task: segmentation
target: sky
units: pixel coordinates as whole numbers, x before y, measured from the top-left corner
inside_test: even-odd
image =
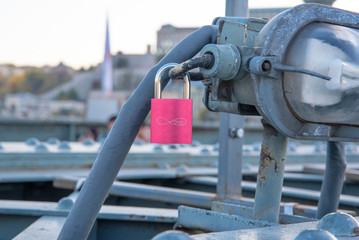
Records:
[[[126,54],[138,54],[145,53],[148,43],[155,51],[156,39],[156,32],[165,24],[171,24],[178,27],[198,27],[211,24],[213,18],[225,15],[225,0],[182,0],[178,1],[170,0],[91,0],[16,0],[7,1],[0,0],[0,64],[9,63],[19,65],[41,66],[46,65],[57,65],[60,61],[74,68],[87,67],[97,64],[102,61],[104,54],[106,16],[109,18],[110,39],[111,53],[115,55],[119,50]],[[249,8],[261,8],[290,7],[301,4],[303,0],[249,0]],[[359,1],[349,0],[336,0],[333,6],[359,13]]]

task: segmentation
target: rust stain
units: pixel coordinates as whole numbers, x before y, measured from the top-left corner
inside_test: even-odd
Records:
[[[162,221],[166,220],[166,218],[162,216],[158,216],[157,218],[156,216],[156,219]]]
[[[147,219],[147,216],[145,215],[140,215],[130,214],[129,213],[128,218],[132,220],[142,219],[143,220]]]
[[[218,211],[223,212],[222,206],[218,204],[216,204],[215,207]]]
[[[262,181],[262,183],[266,181],[267,177],[261,168],[259,168],[258,173],[259,179],[261,183]]]
[[[359,235],[359,228],[357,227],[353,229],[353,234],[358,235]]]
[[[278,162],[275,162],[275,168],[274,168],[276,173],[278,173],[280,170],[280,166]]]
[[[262,183],[266,181],[266,176],[262,176],[261,178],[260,176],[260,182],[262,182]]]
[[[271,161],[272,161],[276,160],[271,156],[271,152],[268,146],[266,146],[262,145],[261,147],[262,149],[260,155],[260,162],[261,166],[262,166],[266,168],[270,167],[271,163]]]
[[[267,146],[262,145],[262,149],[260,155],[260,163],[261,167],[266,168],[268,168],[272,166],[274,161],[274,170],[277,174],[281,169],[281,166],[279,162],[275,161],[275,159],[271,154],[270,148]],[[282,158],[281,161],[284,162],[285,160],[285,158]]]
[[[278,173],[281,171],[281,164],[285,161],[285,157],[284,157],[280,159],[282,161],[276,161],[272,154],[269,146],[266,146],[262,144],[261,148],[260,159],[260,167],[258,173],[259,181],[263,183],[264,182],[267,180],[269,172],[268,170],[272,171],[273,167],[275,172]]]
[[[184,65],[190,63],[190,60],[188,60],[182,64],[180,64],[170,70],[169,74],[170,78],[176,78],[180,77],[180,74],[185,70]]]
[[[305,209],[301,208],[298,208],[294,207],[294,211],[293,211],[297,216],[300,212],[302,214],[306,213]]]

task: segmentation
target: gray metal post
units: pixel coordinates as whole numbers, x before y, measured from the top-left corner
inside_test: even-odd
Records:
[[[263,120],[262,121],[264,127],[263,140],[261,148],[260,160],[260,164],[257,177],[257,184],[255,196],[254,210],[253,214],[255,218],[277,223],[279,218],[281,196],[282,192],[283,180],[288,138],[280,133],[274,128]]]
[[[242,167],[242,146],[243,142],[242,138],[243,134],[243,117],[233,114],[221,113],[220,117],[221,119],[221,124],[219,136],[220,140],[219,153],[218,184],[217,185],[217,198],[221,200],[229,199],[235,197],[240,197],[241,193]]]
[[[249,15],[248,8],[248,0],[226,0],[226,16],[246,17],[250,16]]]
[[[241,196],[242,165],[242,147],[243,125],[244,121],[242,116],[233,114],[221,113],[220,116],[220,123],[219,146],[220,144],[219,153],[218,178],[217,191],[217,197],[222,200]],[[239,16],[244,17],[248,16],[248,0],[226,0],[226,16]]]
[[[326,166],[324,178],[321,189],[321,193],[320,198],[318,203],[317,218],[321,218],[325,215],[332,212],[336,212],[338,208],[340,196],[345,178],[346,163],[345,148],[345,144],[341,142],[328,142],[327,147],[327,151]]]

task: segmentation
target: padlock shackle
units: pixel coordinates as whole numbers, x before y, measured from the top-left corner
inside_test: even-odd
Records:
[[[155,78],[154,94],[154,98],[162,98],[161,79],[163,73],[175,67],[180,64],[174,63],[168,63],[164,65],[157,71]],[[183,79],[184,80],[183,97],[185,99],[190,99],[190,80],[189,75],[190,74],[186,73]]]

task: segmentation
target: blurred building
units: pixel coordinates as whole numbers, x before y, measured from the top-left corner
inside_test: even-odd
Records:
[[[111,116],[117,115],[123,105],[131,95],[131,92],[127,91],[115,91],[109,96],[104,95],[100,90],[95,91],[91,91],[89,94],[86,105],[86,114],[85,118],[87,121],[98,122],[107,122]]]
[[[198,28],[193,27],[183,28],[179,28],[174,26],[170,24],[166,24],[168,25],[163,25],[159,31],[157,31],[157,55],[159,56],[164,55],[170,51],[173,47],[187,36],[194,31],[198,29]]]
[[[63,117],[70,117],[74,119],[82,119],[85,111],[85,105],[83,102],[75,101],[60,101],[56,100],[44,101],[40,98],[30,93],[21,93],[17,94],[6,94],[4,101],[4,108],[1,113],[2,117],[9,118],[41,119],[57,119]]]
[[[0,74],[4,76],[8,76],[17,75],[23,74],[25,71],[25,69],[21,67],[18,67],[14,65],[10,64],[1,64],[0,67]]]
[[[187,36],[199,28],[193,27],[176,27],[170,24],[166,24],[161,27],[161,29],[157,31],[157,53],[156,51],[157,56],[163,56],[167,53],[176,45],[181,41]],[[249,11],[250,17],[259,18],[263,18],[270,19],[281,12],[288,8],[262,8],[260,9],[250,9]]]
[[[146,74],[156,63],[156,55],[152,54],[149,46],[147,52],[144,54],[126,54],[119,52],[113,57],[114,71],[114,91],[120,91],[127,90],[132,91],[135,89]]]

